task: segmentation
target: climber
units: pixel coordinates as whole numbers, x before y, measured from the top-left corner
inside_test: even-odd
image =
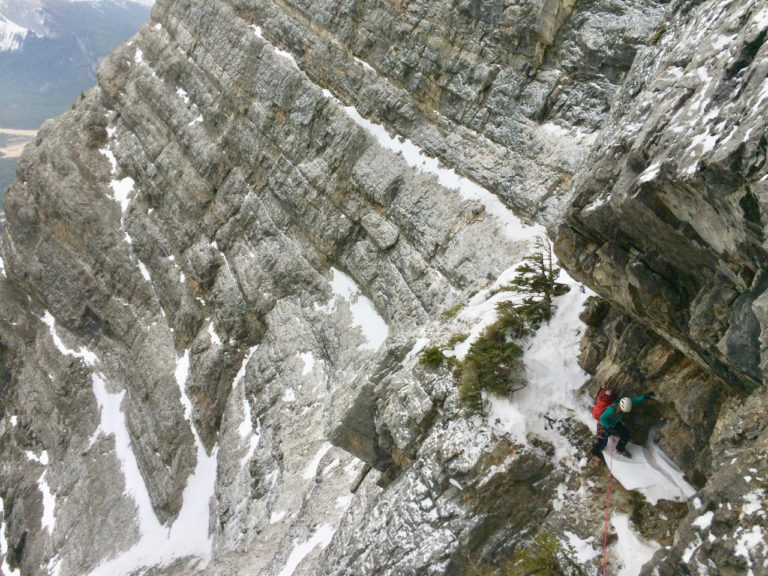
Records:
[[[624,414],[630,412],[633,406],[654,397],[655,393],[651,391],[643,395],[632,398],[624,397],[607,407],[599,417],[598,432],[598,438],[593,447],[591,453],[594,460],[606,464],[605,458],[602,452],[606,446],[611,435],[615,435],[619,437],[619,441],[616,447],[616,452],[630,459],[631,455],[626,449],[626,445],[629,439],[629,430],[621,421]]]

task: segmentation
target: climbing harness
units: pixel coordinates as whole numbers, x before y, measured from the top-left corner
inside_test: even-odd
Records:
[[[607,542],[608,528],[609,518],[610,500],[612,477],[612,468],[615,438],[611,436],[611,450],[610,465],[608,468],[608,473],[607,496],[604,527],[603,550],[603,576],[607,575],[606,574]]]

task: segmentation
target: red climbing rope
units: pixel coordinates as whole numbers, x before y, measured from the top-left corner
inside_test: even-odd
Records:
[[[611,435],[611,454],[608,478],[607,491],[607,496],[605,517],[604,530],[603,553],[603,576],[607,575],[606,574],[607,542],[609,517],[610,501],[610,497],[612,478],[612,467],[615,438]]]

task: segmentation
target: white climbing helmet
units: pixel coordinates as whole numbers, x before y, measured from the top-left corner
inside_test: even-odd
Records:
[[[628,397],[623,397],[620,401],[619,405],[620,409],[624,412],[630,412],[632,408],[632,400]]]

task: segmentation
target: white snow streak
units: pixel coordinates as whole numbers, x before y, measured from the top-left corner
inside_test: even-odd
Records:
[[[20,49],[28,33],[28,30],[6,19],[0,15],[0,52],[12,52]]]
[[[647,182],[652,181],[656,179],[660,171],[660,163],[653,163],[644,170],[640,175],[638,179],[641,182]]]
[[[115,201],[120,205],[122,214],[126,211],[130,202],[129,196],[133,193],[135,182],[131,177],[126,177],[120,180],[113,180],[109,183],[113,193],[112,198]]]
[[[0,520],[0,555],[3,559],[0,565],[0,573],[3,576],[20,576],[19,569],[11,570],[7,562],[7,555],[9,548],[5,533],[6,525],[4,514],[4,503],[1,497],[0,499],[0,516],[2,516],[2,520]]]
[[[375,72],[375,69],[368,63],[357,57],[354,57],[354,60],[365,68],[370,71]]]
[[[614,547],[614,555],[619,561],[623,562],[616,576],[635,576],[640,573],[642,566],[651,559],[653,555],[660,547],[656,544],[645,541],[635,534],[630,525],[629,516],[622,514],[614,514],[610,520],[616,530],[618,538]]]
[[[257,37],[270,45],[275,53],[290,62],[291,66],[300,71],[300,69],[295,59],[292,54],[286,51],[280,49],[273,45],[263,36],[263,32],[261,27],[254,24],[251,27]]]
[[[48,471],[49,459],[48,452],[44,449],[39,457],[29,450],[25,452],[28,460],[37,462],[46,468],[38,480],[37,485],[43,496],[43,514],[41,520],[42,527],[52,534],[54,530],[56,521],[55,513],[56,505],[56,499],[49,486],[46,480],[46,476]]]
[[[145,264],[141,261],[137,259],[138,265],[138,266],[143,277],[149,284],[152,284],[151,276]],[[129,240],[131,239],[126,235]],[[133,243],[129,241],[129,245],[131,243]]]
[[[211,342],[214,346],[218,347],[222,345],[222,342],[215,330],[215,327],[213,321],[209,319],[208,334],[209,332]]]
[[[422,172],[436,176],[440,185],[453,190],[457,190],[463,199],[480,201],[485,207],[488,214],[496,218],[505,234],[512,241],[529,240],[532,234],[532,228],[542,234],[544,228],[526,225],[493,194],[484,188],[467,178],[459,176],[453,169],[442,167],[438,159],[427,155],[424,151],[410,140],[401,137],[393,139],[383,125],[374,123],[364,118],[354,107],[342,105],[328,90],[323,90],[325,96],[337,102],[351,119],[375,138],[382,147],[402,156],[408,165]]]
[[[161,529],[154,512],[149,494],[139,468],[127,428],[124,414],[121,408],[122,402],[125,395],[125,390],[115,393],[108,392],[106,378],[103,374],[93,373],[92,378],[93,392],[100,410],[100,422],[90,441],[91,446],[101,435],[114,437],[115,453],[121,467],[125,483],[124,494],[130,496],[136,504],[139,530],[142,535],[152,533]]]
[[[310,479],[314,477],[317,471],[317,467],[322,459],[332,447],[331,443],[325,442],[307,466],[306,466],[302,475],[304,479]]]
[[[312,352],[311,351],[307,352],[298,354],[299,358],[302,360],[304,365],[302,371],[302,376],[305,376],[311,373],[313,369],[315,364],[315,360]]]
[[[0,256],[0,274],[2,274],[2,276],[7,278],[3,259]]]
[[[386,340],[389,334],[389,327],[384,320],[377,312],[373,304],[361,291],[359,287],[352,278],[335,268],[331,268],[332,275],[331,286],[334,296],[325,307],[315,304],[316,309],[324,311],[330,314],[336,310],[336,297],[340,297],[348,301],[353,318],[353,325],[360,328],[366,340],[365,344],[360,344],[359,349],[377,350]]]
[[[174,373],[176,381],[180,391],[181,397],[181,402],[184,408],[185,416],[186,419],[191,422],[191,417],[193,409],[192,405],[185,388],[189,373],[190,361],[190,351],[188,348],[181,357],[177,359],[176,369]]]
[[[70,356],[81,359],[89,366],[94,366],[97,360],[96,355],[85,347],[81,347],[79,351],[72,350],[65,345],[58,335],[55,325],[56,324],[55,319],[50,312],[46,309],[44,316],[41,320],[49,327],[49,331],[56,347],[63,355]]]
[[[320,525],[315,534],[307,541],[297,545],[291,553],[284,567],[279,574],[279,576],[291,576],[303,559],[319,545],[323,550],[327,547],[331,540],[335,532],[334,528],[327,524]]]
[[[238,428],[238,432],[242,440],[248,439],[248,451],[240,460],[241,468],[245,466],[252,458],[259,443],[261,434],[261,423],[259,418],[256,422],[256,429],[254,430],[252,418],[253,418],[250,404],[247,399],[245,385],[243,385],[242,390],[243,414],[243,420]],[[247,366],[258,347],[258,346],[251,347],[249,352],[244,359],[238,372],[233,381],[232,390],[235,391],[245,375]]]
[[[176,520],[170,528],[159,523],[151,507],[142,516],[148,493],[140,474],[137,478],[131,470],[126,476],[126,491],[137,494],[140,518],[141,539],[134,546],[117,557],[103,562],[89,576],[127,576],[143,568],[153,566],[167,566],[179,559],[189,557],[198,558],[200,565],[205,565],[211,560],[213,539],[208,529],[210,518],[210,501],[214,496],[217,462],[218,447],[214,448],[211,456],[207,455],[196,429],[191,425],[197,449],[197,464],[193,473],[188,479],[182,495],[182,508]],[[186,393],[186,383],[189,373],[189,349],[177,361],[175,377],[181,393],[181,402],[185,410],[185,418],[191,422],[192,405]],[[101,429],[112,427],[118,444],[117,434],[128,436],[122,413],[113,413],[119,405],[119,399],[105,397],[100,389],[105,409],[112,411],[110,417],[117,420],[113,424],[105,423],[102,415]],[[123,457],[130,468],[136,457],[122,438],[122,448],[117,457]],[[101,376],[95,376],[94,385],[98,388]]]

